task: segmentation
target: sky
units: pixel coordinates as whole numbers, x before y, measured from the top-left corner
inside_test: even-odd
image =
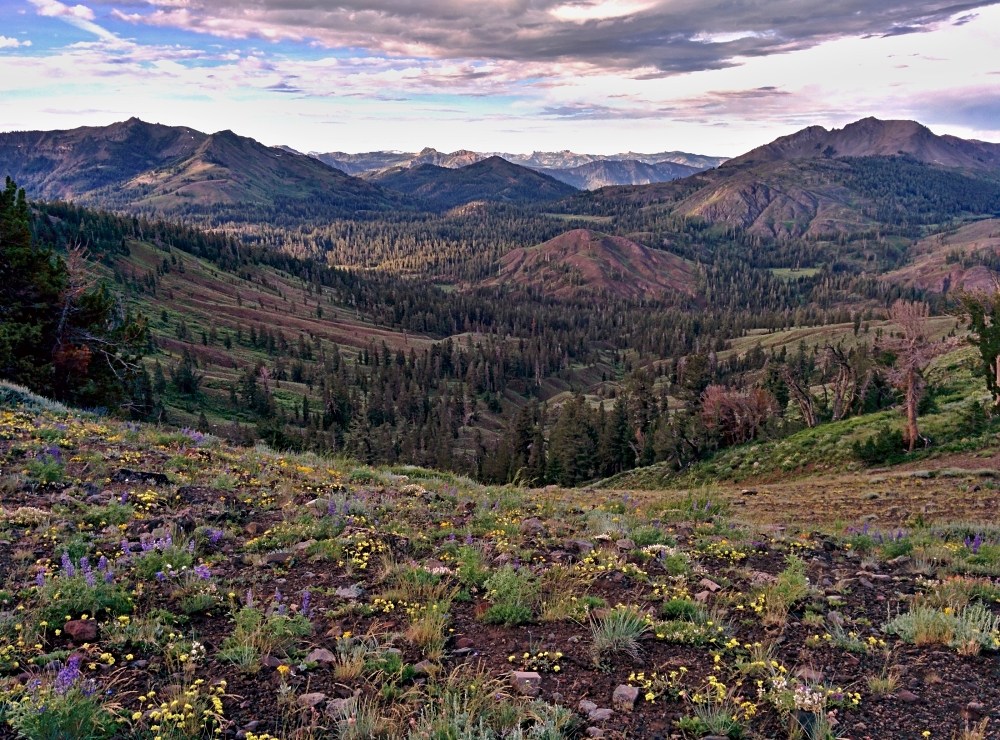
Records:
[[[131,117],[210,132],[228,129],[271,145],[283,144],[305,152],[439,149],[520,152],[564,150],[592,153],[684,151],[730,157],[809,125],[839,127],[865,116],[919,120],[935,131],[1000,143],[1000,0],[334,0],[82,0],[0,0],[0,131],[104,125]]]

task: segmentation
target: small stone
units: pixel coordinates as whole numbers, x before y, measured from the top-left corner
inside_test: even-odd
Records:
[[[327,700],[327,694],[320,692],[314,692],[300,695],[297,700],[300,707],[307,708],[312,708],[321,704]]]
[[[704,589],[708,590],[709,592],[714,593],[720,590],[721,586],[715,582],[707,578],[704,578],[699,581],[698,585]]]
[[[414,675],[420,677],[428,677],[434,674],[437,670],[437,666],[432,662],[428,660],[422,660],[413,666]]]
[[[263,531],[263,527],[260,523],[256,522],[250,522],[244,527],[244,531],[247,535],[254,536],[258,535]]]
[[[627,538],[623,538],[616,541],[616,546],[619,550],[624,552],[631,551],[636,549],[636,543],[631,539]]]
[[[535,697],[540,693],[541,677],[538,672],[528,671],[513,671],[511,674],[511,681],[515,690],[519,693],[526,696]]]
[[[613,715],[613,710],[606,708],[597,708],[592,710],[588,714],[588,719],[592,722],[604,722],[610,720]]]
[[[519,528],[520,532],[527,535],[537,535],[544,534],[546,531],[545,525],[537,518],[534,517],[523,520]]]
[[[293,553],[283,551],[267,553],[263,561],[268,564],[272,564],[283,565],[289,563],[294,557]]]
[[[896,692],[896,698],[906,703],[911,704],[917,703],[921,701],[920,697],[906,689],[902,689]]]
[[[705,603],[710,599],[711,595],[710,591],[705,590],[697,593],[694,598],[699,603]]]
[[[92,642],[96,640],[97,636],[97,622],[93,620],[70,620],[63,625],[63,631],[76,643]]]
[[[305,659],[305,663],[330,664],[335,663],[337,659],[335,655],[330,651],[324,648],[316,648],[307,655]]]
[[[597,704],[589,700],[581,699],[578,704],[578,709],[582,714],[587,714],[597,708]]]
[[[335,594],[338,597],[347,600],[357,600],[363,595],[364,590],[359,584],[355,584],[347,587],[341,587],[336,589]]]
[[[741,489],[741,495],[748,496],[754,496],[758,494],[758,491],[755,489]]]
[[[457,639],[455,644],[457,649],[469,649],[474,647],[475,643],[471,638],[467,637],[461,637]]]
[[[970,701],[966,706],[966,710],[971,717],[977,718],[982,717],[986,711],[985,705],[977,701]]]
[[[840,627],[844,627],[844,618],[842,614],[836,611],[829,611],[826,616],[827,621],[836,626]]]
[[[622,684],[615,688],[612,697],[612,703],[614,707],[620,711],[624,711],[631,712],[639,696],[639,688]]]
[[[589,738],[604,738],[605,736],[604,730],[595,726],[592,726],[587,728],[585,732],[585,736]]]

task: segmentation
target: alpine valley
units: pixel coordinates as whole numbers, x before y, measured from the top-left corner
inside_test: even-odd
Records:
[[[382,739],[779,738],[996,738],[1000,571],[1000,145],[938,135],[917,122],[864,119],[834,130],[811,126],[728,160],[690,153],[436,152],[303,153],[224,131],[210,134],[131,119],[105,127],[0,133],[0,140],[0,406],[0,737],[170,740],[217,737],[245,740]],[[47,13],[88,13],[56,2]]]

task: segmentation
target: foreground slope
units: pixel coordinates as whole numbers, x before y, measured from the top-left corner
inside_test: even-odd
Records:
[[[42,720],[60,736],[80,736],[63,718],[70,706],[91,737],[221,735],[226,736],[416,738],[468,730],[473,717],[478,736],[576,738],[583,734],[637,738],[702,737],[720,725],[731,736],[784,737],[790,727],[836,719],[837,734],[860,738],[950,736],[969,722],[1000,721],[1000,689],[991,678],[1000,644],[996,609],[1000,538],[990,518],[1000,500],[991,475],[967,472],[944,478],[857,478],[817,490],[761,489],[752,498],[724,490],[639,493],[482,488],[462,479],[417,468],[372,469],[341,460],[229,447],[207,435],[118,422],[62,409],[0,384],[0,463],[5,471],[0,533],[17,554],[3,569],[0,667],[4,730],[34,737]],[[852,503],[846,525],[831,526],[826,501]],[[934,619],[935,632],[920,631],[918,619]],[[796,713],[796,696],[811,700]]]

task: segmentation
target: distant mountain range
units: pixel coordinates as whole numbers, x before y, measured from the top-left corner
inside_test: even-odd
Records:
[[[382,151],[354,154],[343,152],[309,152],[310,155],[351,175],[373,175],[392,168],[411,168],[426,164],[447,168],[459,168],[493,157],[498,157],[514,164],[540,171],[577,189],[595,189],[611,185],[628,185],[664,182],[687,176],[699,171],[719,166],[726,158],[672,151],[650,154],[630,152],[608,155],[581,154],[569,151],[522,154],[460,150],[446,154],[429,147],[416,153]]]
[[[1000,215],[1000,145],[937,135],[914,121],[887,121],[868,118],[831,131],[815,125],[736,157],[716,168],[679,180],[640,187],[610,188],[587,196],[602,209],[655,207],[685,217],[745,230],[752,234],[780,239],[791,237],[827,238],[876,230],[879,224],[931,224],[960,215]]]
[[[647,155],[630,152],[606,157],[565,152],[535,152],[530,155],[491,155],[463,150],[445,154],[429,148],[414,155],[395,152],[305,155],[283,147],[268,147],[227,130],[209,135],[194,129],[150,124],[134,118],[110,126],[0,134],[0,175],[9,174],[36,199],[61,199],[128,212],[184,218],[217,224],[263,222],[285,225],[402,211],[443,211],[472,202],[537,203],[564,201],[555,210],[586,215],[608,215],[647,208],[772,238],[823,238],[874,231],[881,224],[930,224],[946,222],[957,215],[1000,216],[1000,145],[937,135],[917,122],[864,119],[832,131],[814,125],[706,170],[694,170],[722,160],[671,152]]]
[[[11,176],[37,200],[71,200],[82,204],[168,216],[202,216],[215,220],[241,220],[271,212],[302,216],[309,214],[330,218],[371,210],[384,210],[405,205],[399,197],[311,158],[265,145],[227,130],[209,135],[186,127],[169,127],[133,119],[103,127],[84,127],[66,131],[37,131],[0,134],[0,173]]]

